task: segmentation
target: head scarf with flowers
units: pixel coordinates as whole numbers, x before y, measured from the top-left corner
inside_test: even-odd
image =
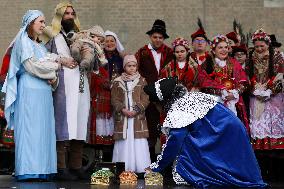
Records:
[[[270,44],[271,42],[271,40],[268,34],[261,28],[257,30],[253,33],[252,38],[252,40],[253,42],[258,41],[264,41]]]
[[[211,49],[215,49],[217,45],[221,42],[227,42],[225,43],[229,44],[229,40],[228,39],[225,35],[219,34],[218,34],[212,38],[210,45]]]
[[[185,48],[188,52],[190,49],[189,41],[181,37],[177,38],[172,42],[172,46],[174,50],[177,46],[181,46],[185,47]]]

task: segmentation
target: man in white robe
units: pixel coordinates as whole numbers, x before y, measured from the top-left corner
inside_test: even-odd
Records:
[[[75,62],[63,67],[59,72],[59,83],[58,87],[54,93],[55,123],[56,130],[57,144],[58,173],[57,178],[59,180],[67,180],[84,179],[85,175],[82,169],[82,158],[84,141],[86,140],[87,132],[87,126],[89,114],[90,102],[90,96],[88,80],[85,72],[80,71],[77,63]],[[47,49],[51,52],[67,57],[71,57],[69,46],[66,40],[66,34],[71,31],[79,32],[80,24],[72,4],[64,2],[57,5],[55,11],[55,15],[52,21],[51,27],[47,27],[46,31],[52,37],[46,45]],[[83,89],[84,90],[79,90],[79,86]],[[67,153],[67,149],[67,145],[69,149]]]

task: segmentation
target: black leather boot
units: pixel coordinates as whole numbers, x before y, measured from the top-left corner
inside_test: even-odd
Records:
[[[84,180],[90,180],[90,175],[85,172],[82,168],[78,169],[70,169],[70,173],[74,175],[79,179]]]
[[[151,162],[156,162],[157,160],[157,156],[155,152],[155,147],[149,147],[150,156]]]
[[[64,168],[66,169],[58,169],[58,172],[55,177],[55,180],[68,181],[73,181],[78,180],[78,177],[77,176],[70,173],[68,169]]]

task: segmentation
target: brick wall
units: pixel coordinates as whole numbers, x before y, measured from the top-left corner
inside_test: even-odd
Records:
[[[169,43],[177,36],[182,36],[189,39],[191,33],[197,29],[196,21],[198,16],[201,18],[210,38],[217,33],[226,33],[232,30],[232,23],[234,18],[241,22],[245,31],[254,30],[261,26],[268,32],[275,33],[279,41],[284,42],[284,25],[282,20],[284,16],[284,7],[264,7],[264,0],[73,0],[74,6],[79,16],[82,28],[85,29],[97,24],[101,25],[104,28],[116,32],[128,51],[133,53],[147,42],[148,38],[145,32],[149,30],[156,18],[165,19],[168,33],[171,38],[166,42]],[[0,20],[1,27],[0,34],[0,55],[3,56],[4,51],[18,31],[23,14],[29,9],[39,9],[43,11],[46,17],[47,23],[49,25],[53,15],[54,9],[59,0],[0,0],[1,13]]]

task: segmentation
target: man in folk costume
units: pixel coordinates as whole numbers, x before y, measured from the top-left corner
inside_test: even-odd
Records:
[[[281,49],[280,49],[282,45],[282,43],[278,42],[276,38],[275,34],[273,34],[269,35],[269,36],[271,40],[271,45],[273,48],[275,52],[279,52],[282,56],[283,58],[284,56],[283,52],[281,52]]]
[[[241,45],[240,44],[240,40],[238,38],[238,34],[237,36],[236,32],[233,31],[226,34],[227,39],[228,37],[229,43],[229,47],[228,45],[229,49],[229,52],[231,55],[232,51],[232,47],[237,46]]]
[[[207,50],[208,43],[209,41],[207,37],[206,33],[204,29],[201,21],[199,17],[198,19],[198,23],[199,29],[191,35],[192,41],[193,52],[190,54],[189,58],[189,62],[192,67],[193,67],[194,75],[193,83],[194,89],[192,90],[198,90],[197,75],[198,77],[198,66],[199,66],[205,62],[206,58],[210,57],[209,56],[209,54]]]
[[[242,67],[246,72],[247,79],[248,77],[247,65],[248,60],[248,49],[246,45],[247,44],[242,43],[241,45],[237,46],[232,46],[232,57],[236,59],[239,62]],[[250,89],[249,87],[248,87],[241,95],[243,99],[245,106],[248,119],[249,120],[250,113],[249,108]]]
[[[246,67],[248,56],[248,49],[246,45],[246,44],[243,43],[243,44],[237,46],[236,44],[236,46],[232,46],[232,55],[241,65],[244,70],[246,69]]]
[[[227,39],[228,37],[229,43],[229,54],[232,58],[233,57],[232,55],[233,47],[236,46],[240,46],[243,41],[244,43],[244,40],[245,36],[244,36],[241,24],[234,19],[233,24],[233,31],[230,32],[226,34]]]
[[[167,63],[171,61],[173,57],[173,53],[172,49],[164,44],[165,39],[169,38],[166,32],[166,26],[164,21],[157,19],[154,23],[151,30],[145,33],[149,35],[150,43],[139,49],[135,56],[136,56],[138,63],[139,67],[139,71],[142,77],[146,79],[147,83],[152,83],[158,80],[161,70]],[[159,134],[158,133],[157,125],[159,124],[159,120],[160,114],[154,103],[150,102],[150,103],[145,113],[146,115],[149,132],[149,147],[151,156],[151,160],[154,161],[155,159],[155,145]]]
[[[90,96],[88,80],[86,74],[80,70],[77,62],[72,62],[74,63],[62,68],[59,72],[59,83],[58,87],[54,93],[55,123],[56,130],[57,144],[58,174],[56,179],[69,180],[74,180],[78,178],[84,178],[85,176],[81,168],[82,166],[82,154],[84,142],[86,140],[87,132],[87,127],[90,105]],[[72,30],[76,32],[79,31],[80,25],[72,4],[67,2],[62,2],[57,5],[55,11],[55,15],[52,21],[51,27],[47,28],[48,33],[49,33],[53,36],[46,45],[47,48],[50,52],[71,58],[69,46],[66,40],[66,34]],[[66,146],[69,145],[68,163],[66,161],[67,157]]]

